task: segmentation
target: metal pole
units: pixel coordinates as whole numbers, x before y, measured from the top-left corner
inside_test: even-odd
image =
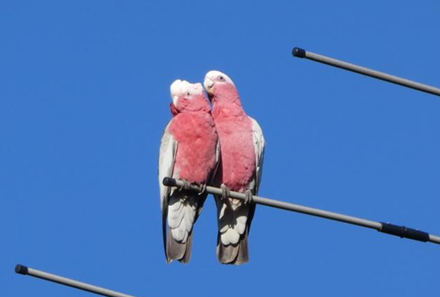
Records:
[[[275,200],[256,196],[253,196],[253,202],[267,206],[305,214],[342,222],[376,230],[380,232],[401,237],[424,242],[430,242],[440,244],[440,237],[421,231],[403,226],[394,225],[389,223],[377,222],[355,217],[337,213],[285,202]],[[164,186],[177,187],[184,188],[184,183],[183,181],[166,177],[163,181]],[[206,191],[211,194],[222,195],[222,189],[210,186],[206,186]],[[245,200],[245,194],[237,192],[231,191],[229,197],[236,199]],[[189,191],[201,192],[200,186],[191,183]]]
[[[68,286],[78,289],[86,291],[100,295],[112,297],[134,297],[134,296],[121,293],[103,288],[85,283],[74,280],[45,272],[28,267],[21,265],[16,265],[15,270],[16,273],[24,275],[29,275],[38,278]]]
[[[304,58],[339,68],[354,72],[399,85],[417,90],[435,95],[440,96],[440,89],[438,88],[416,82],[410,80],[387,74],[383,72],[376,71],[368,68],[363,67],[317,54],[313,53],[297,47],[295,47],[292,52],[293,56],[300,58]]]

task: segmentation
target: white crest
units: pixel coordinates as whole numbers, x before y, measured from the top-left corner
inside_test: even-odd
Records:
[[[179,98],[192,99],[194,95],[198,95],[203,94],[204,90],[202,85],[200,84],[202,83],[194,83],[194,84],[184,80],[177,79],[172,83],[170,87],[170,91],[173,102],[173,103],[176,107],[178,102]]]

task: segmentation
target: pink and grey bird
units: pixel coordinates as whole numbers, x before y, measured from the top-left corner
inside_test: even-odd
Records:
[[[255,210],[255,205],[251,200],[252,195],[257,195],[261,179],[265,142],[262,131],[258,123],[246,114],[242,107],[238,92],[232,80],[226,75],[218,71],[210,71],[205,75],[204,86],[213,105],[212,113],[219,137],[221,150],[220,164],[215,179],[215,185],[223,187],[223,195],[215,196],[218,210],[218,223],[217,256],[220,263],[237,265],[248,262],[249,258],[248,247],[248,237]],[[246,193],[247,198],[245,202],[237,199],[226,198],[229,190]]]
[[[204,202],[207,196],[206,192],[199,193],[190,191],[184,187],[180,189],[172,188],[162,185],[163,177],[170,177],[184,180],[187,184],[194,183],[204,186],[210,183],[217,165],[219,156],[218,137],[213,119],[210,113],[210,106],[201,84],[192,84],[186,81],[177,80],[170,86],[172,101],[170,107],[173,117],[166,127],[163,134],[160,147],[159,168],[160,197],[161,201],[164,246],[167,263],[176,260],[186,264],[190,259],[192,242],[193,227],[201,212]]]

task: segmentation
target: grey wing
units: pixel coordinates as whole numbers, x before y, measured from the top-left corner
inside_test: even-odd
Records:
[[[250,118],[252,121],[252,126],[253,138],[256,160],[256,175],[255,180],[254,195],[258,195],[258,192],[262,177],[263,165],[264,161],[265,141],[262,130],[260,126],[257,121],[252,118]]]
[[[215,181],[217,177],[217,173],[220,165],[220,158],[221,154],[220,141],[217,141],[216,150],[216,163],[214,168],[211,174],[208,185],[217,186],[219,186],[216,181]]]
[[[164,130],[161,141],[159,160],[158,173],[160,193],[160,198],[162,214],[163,239],[164,243],[164,249],[166,246],[166,221],[168,209],[168,199],[171,190],[170,187],[162,185],[162,182],[165,177],[173,177],[173,172],[177,151],[178,143],[170,133],[169,128],[171,121],[170,121]]]

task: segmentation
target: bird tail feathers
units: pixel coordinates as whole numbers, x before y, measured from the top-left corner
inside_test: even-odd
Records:
[[[171,231],[169,227],[169,229],[166,249],[167,263],[173,262],[171,261],[176,260],[180,262],[185,264],[189,262],[191,256],[192,244],[192,233],[191,231],[188,235],[187,241],[184,243],[176,241],[171,234]]]
[[[217,195],[218,223],[217,252],[217,256],[220,263],[238,265],[243,264],[249,261],[248,238],[249,229],[255,207],[253,206],[243,204],[239,201],[234,199],[227,201],[223,200]]]
[[[166,257],[167,263],[177,260],[183,263],[188,263],[191,255],[192,241],[193,227],[197,220],[202,210],[207,194],[205,193],[201,194],[201,195],[184,190],[178,190],[171,195],[168,202],[168,210],[167,214],[168,224],[168,233],[166,245]]]
[[[248,234],[247,229],[241,237],[237,244],[233,244],[225,245],[221,242],[220,233],[218,233],[217,252],[218,261],[222,264],[240,265],[249,262],[248,239]]]

